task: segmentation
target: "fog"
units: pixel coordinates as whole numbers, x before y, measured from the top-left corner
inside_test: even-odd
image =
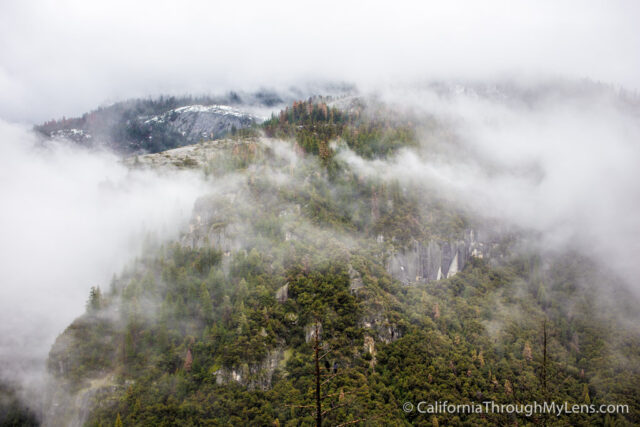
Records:
[[[410,110],[419,118],[435,118],[440,125],[420,132],[421,145],[384,161],[366,161],[343,147],[338,156],[361,174],[425,186],[479,214],[540,233],[540,248],[578,249],[621,276],[640,295],[640,216],[640,108],[632,93],[621,93],[619,88],[640,91],[640,3],[633,1],[545,1],[351,2],[323,1],[311,5],[292,1],[188,1],[90,2],[75,0],[28,0],[19,2],[0,1],[0,367],[0,379],[18,380],[32,389],[42,380],[45,360],[54,338],[83,311],[90,286],[108,286],[109,280],[139,253],[150,235],[158,242],[174,238],[188,223],[195,200],[206,190],[199,176],[184,172],[129,171],[113,153],[90,151],[60,142],[40,145],[30,126],[54,118],[78,116],[101,105],[124,99],[169,94],[221,94],[231,90],[280,89],[329,82],[355,83],[361,93]],[[584,78],[609,85],[572,84]],[[490,83],[489,91],[477,91],[477,82]],[[445,81],[441,88],[424,82]]]
[[[139,253],[146,242],[161,242],[177,235],[186,225],[190,217],[193,204],[204,186],[198,176],[185,173],[161,175],[150,171],[130,171],[120,164],[118,157],[110,153],[90,151],[60,142],[42,145],[29,130],[0,121],[0,195],[2,202],[0,213],[0,270],[2,274],[0,292],[0,378],[25,382],[33,384],[43,380],[44,362],[55,337],[75,318],[82,314],[91,285],[107,288],[112,275],[117,273]]]
[[[538,249],[563,251],[574,250],[591,257],[612,274],[622,276],[634,291],[640,295],[640,268],[637,263],[640,256],[640,182],[637,168],[640,162],[640,99],[594,83],[553,81],[545,85],[465,86],[441,86],[398,88],[379,92],[380,99],[411,109],[417,117],[429,117],[440,125],[424,128],[420,135],[421,145],[417,148],[404,150],[391,159],[366,161],[347,149],[340,151],[340,157],[363,175],[376,176],[433,190],[477,215],[539,233]]]
[[[543,76],[585,77],[639,90],[640,34],[637,29],[640,4],[633,1],[514,1],[494,0],[479,2],[450,1],[444,2],[340,2],[329,0],[310,5],[288,0],[272,2],[246,1],[211,2],[191,0],[185,2],[149,1],[126,2],[122,0],[90,2],[75,0],[29,0],[17,2],[0,1],[0,117],[14,121],[38,122],[58,117],[79,115],[101,104],[125,98],[166,93],[217,93],[239,88],[247,90],[260,86],[281,87],[317,80],[346,80],[368,87],[396,81],[470,78],[484,80],[515,76],[534,79]]]

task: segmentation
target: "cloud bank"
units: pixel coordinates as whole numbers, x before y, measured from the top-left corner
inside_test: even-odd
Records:
[[[442,195],[483,216],[540,233],[540,249],[577,250],[592,257],[604,267],[621,276],[640,294],[640,270],[636,262],[640,257],[640,184],[637,167],[640,163],[640,104],[637,99],[629,103],[621,102],[620,94],[588,83],[567,87],[559,83],[549,90],[536,86],[516,90],[497,87],[482,91],[469,87],[452,87],[444,94],[431,88],[386,91],[381,98],[413,107],[416,115],[435,117],[441,125],[422,131],[420,148],[403,151],[390,160],[365,161],[346,149],[338,155],[362,174],[437,190]],[[522,96],[523,92],[537,94],[534,101]]]
[[[107,286],[113,274],[117,273],[141,251],[144,243],[150,236],[158,242],[175,237],[188,223],[194,202],[204,187],[200,177],[185,173],[168,175],[160,175],[151,171],[128,171],[113,154],[85,150],[62,143],[49,143],[45,146],[39,145],[35,136],[23,128],[0,121],[0,197],[2,202],[0,213],[0,269],[2,273],[0,295],[0,378],[25,381],[24,375],[30,376],[25,382],[41,380],[46,357],[55,337],[75,318],[81,314],[91,286]]]
[[[640,90],[640,32],[636,31],[640,4],[633,1],[515,1],[493,0],[478,2],[451,1],[443,2],[340,2],[329,0],[310,5],[288,0],[272,2],[248,1],[211,2],[192,0],[181,2],[140,0],[136,1],[29,0],[0,3],[0,117],[13,121],[38,122],[58,117],[79,115],[101,103],[131,97],[172,93],[212,93],[241,88],[247,90],[261,86],[275,87],[322,79],[354,82],[364,88],[394,81],[441,79],[497,79],[514,75],[529,78],[552,75],[599,80]]]
[[[27,0],[19,2],[0,1],[0,119],[31,124],[54,118],[79,115],[104,103],[132,97],[188,93],[201,94],[271,87],[276,88],[316,81],[353,81],[366,93],[388,85],[437,80],[503,81],[512,78],[541,91],[540,81],[558,76],[598,80],[640,90],[640,33],[637,29],[640,3],[633,1],[544,1],[350,2],[324,1],[312,5],[291,1],[136,1]],[[342,156],[363,174],[377,174],[407,182],[425,182],[482,214],[542,232],[544,245],[581,248],[623,276],[638,290],[640,247],[640,188],[637,167],[640,163],[638,114],[620,108],[608,96],[578,97],[564,93],[528,100],[496,99],[467,92],[446,98],[432,90],[412,88],[381,93],[384,100],[410,105],[420,114],[433,114],[451,127],[439,134],[423,133],[423,149],[403,152],[389,162],[367,162],[343,151]],[[0,121],[0,270],[0,356],[1,376],[21,372],[24,366],[44,360],[54,337],[81,312],[90,286],[104,283],[138,252],[145,232],[155,232],[160,239],[171,238],[187,221],[202,184],[191,175],[163,176],[150,172],[131,173],[110,154],[85,151],[60,144],[43,149],[26,129]]]

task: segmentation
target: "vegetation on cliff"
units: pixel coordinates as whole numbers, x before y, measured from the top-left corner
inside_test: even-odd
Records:
[[[334,144],[342,142],[364,158],[383,158],[416,143],[416,128],[405,118],[381,120],[360,105],[341,110],[314,99],[297,103],[264,123],[267,143],[254,135],[236,135],[237,143],[211,157],[206,169],[212,184],[211,194],[197,203],[191,229],[179,241],[149,249],[106,287],[92,289],[85,313],[59,337],[50,354],[49,369],[66,393],[73,395],[92,388],[92,380],[108,377],[108,385],[92,395],[87,425],[315,425],[319,400],[323,425],[593,425],[630,425],[640,423],[640,343],[635,327],[622,320],[633,315],[633,297],[620,294],[609,302],[601,299],[601,282],[617,284],[575,253],[551,257],[518,248],[507,238],[501,259],[471,258],[462,271],[450,278],[404,286],[387,272],[388,254],[402,250],[413,241],[457,238],[472,220],[432,194],[356,174],[334,157]],[[549,401],[589,404],[613,403],[630,405],[627,415],[579,414],[561,416],[494,414],[425,414],[403,411],[403,402],[522,403]]]

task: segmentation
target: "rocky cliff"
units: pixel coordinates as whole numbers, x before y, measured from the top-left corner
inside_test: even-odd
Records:
[[[182,136],[186,143],[193,143],[202,140],[216,139],[221,137],[235,129],[245,128],[252,125],[255,121],[254,117],[239,110],[225,105],[190,105],[171,110],[144,120],[143,124],[148,126],[152,133],[157,127],[169,132],[174,132]]]
[[[473,230],[466,230],[462,239],[454,240],[432,240],[421,242],[414,240],[408,248],[391,253],[387,262],[387,271],[395,278],[405,284],[424,283],[450,277],[462,270],[470,257],[490,258],[498,243],[497,237],[485,232],[477,232]]]
[[[283,362],[291,352],[286,353],[282,348],[277,348],[268,352],[263,361],[255,363],[245,363],[239,366],[231,368],[222,367],[214,372],[216,383],[220,385],[232,382],[236,382],[246,387],[250,390],[266,390],[271,388],[272,379],[275,371]]]

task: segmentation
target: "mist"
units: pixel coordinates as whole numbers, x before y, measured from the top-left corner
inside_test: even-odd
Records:
[[[103,2],[32,0],[17,2],[3,2],[0,6],[0,116],[8,120],[34,123],[64,116],[77,116],[101,104],[132,97],[192,93],[220,93],[241,88],[248,91],[262,86],[278,88],[321,80],[354,82],[365,89],[399,81],[467,78],[486,80],[514,77],[532,79],[548,77],[588,78],[640,90],[640,33],[636,30],[640,4],[632,1],[509,1],[495,0],[473,3],[459,1],[437,2],[348,2],[325,1],[311,6],[292,1],[262,2],[149,1],[127,2],[119,0]]]
[[[83,311],[91,286],[107,287],[111,279],[143,252],[145,244],[176,240],[190,225],[200,195],[212,196],[202,210],[225,216],[225,191],[241,194],[232,210],[237,228],[233,250],[261,241],[247,224],[263,202],[245,189],[244,177],[230,176],[213,185],[196,172],[129,168],[112,152],[91,150],[63,141],[42,141],[29,129],[47,119],[78,116],[100,106],[131,98],[165,95],[218,95],[232,91],[250,92],[267,87],[279,93],[318,93],[330,84],[353,84],[362,96],[407,112],[417,125],[419,144],[383,160],[365,159],[336,142],[337,158],[362,176],[392,181],[434,193],[478,217],[533,232],[540,251],[578,251],[625,282],[640,296],[640,178],[640,98],[640,32],[637,25],[640,3],[632,1],[572,1],[398,2],[321,2],[312,6],[291,0],[272,2],[138,1],[83,2],[78,0],[29,0],[0,3],[0,374],[0,380],[18,384],[26,395],[43,390],[46,357],[55,339]],[[302,185],[291,177],[298,163],[315,174],[318,165],[303,162],[286,142],[271,146],[279,160],[254,173],[278,187]],[[354,236],[314,228],[293,205],[282,205],[291,212],[283,230],[294,238],[348,242]]]
[[[376,176],[433,191],[475,215],[537,233],[536,247],[544,251],[577,251],[587,256],[611,274],[621,276],[636,293],[640,294],[638,259],[640,255],[640,190],[637,167],[640,162],[640,104],[636,98],[590,82],[552,81],[545,85],[521,84],[504,86],[450,85],[443,91],[442,86],[393,88],[379,93],[380,99],[410,110],[417,117],[435,119],[437,126],[422,127],[420,147],[404,150],[391,159],[367,161],[346,148],[338,156],[363,175]]]
[[[146,245],[161,243],[178,235],[187,226],[194,202],[203,189],[203,182],[199,175],[187,173],[158,173],[150,171],[130,171],[113,153],[90,151],[62,141],[42,144],[34,134],[22,127],[0,121],[0,195],[2,202],[0,213],[0,269],[2,276],[0,290],[0,379],[19,382],[29,390],[38,387],[44,378],[45,360],[54,340],[72,320],[83,313],[90,287],[99,286],[106,291],[113,275],[120,272]]]

